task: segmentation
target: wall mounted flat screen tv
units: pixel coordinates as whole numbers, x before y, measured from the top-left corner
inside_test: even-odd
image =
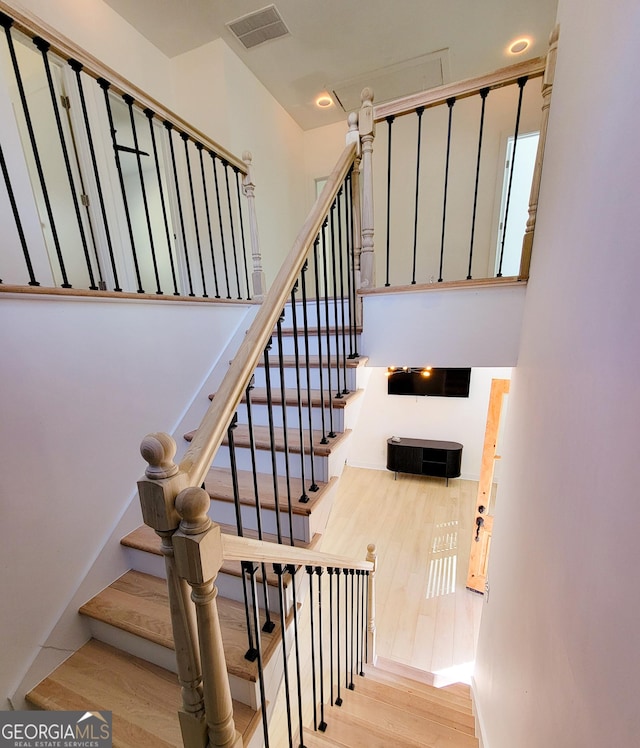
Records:
[[[388,370],[388,395],[395,395],[451,397],[467,398],[469,395],[471,368],[425,368],[410,367],[408,368],[397,368]]]

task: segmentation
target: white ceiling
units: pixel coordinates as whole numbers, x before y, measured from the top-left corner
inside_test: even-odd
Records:
[[[339,104],[321,111],[314,104],[317,95],[353,79],[369,80],[375,91],[375,79],[391,66],[393,71],[410,66],[408,61],[443,50],[443,82],[455,81],[489,72],[515,61],[545,54],[548,36],[555,23],[557,0],[272,0],[291,33],[249,50],[245,49],[224,25],[228,22],[271,4],[270,0],[104,0],[167,56],[174,57],[221,37],[231,47],[302,128],[309,129],[345,119]],[[509,43],[523,35],[532,38],[531,48],[517,59],[508,55],[506,49]],[[394,96],[414,91],[397,91]]]

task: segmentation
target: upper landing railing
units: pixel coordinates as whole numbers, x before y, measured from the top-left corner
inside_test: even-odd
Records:
[[[263,296],[264,284],[258,243],[250,153],[244,154],[242,161],[59,34],[0,2],[0,24],[4,32],[0,47],[0,98],[5,99],[0,156],[0,205],[5,227],[0,265],[0,282],[5,288],[27,286],[32,290],[57,288],[68,294],[86,291],[199,299],[248,299]]]
[[[558,29],[553,32],[547,57],[526,61],[484,76],[437,88],[374,107],[363,151],[363,291],[378,287],[408,287],[425,284],[512,276],[523,281],[528,277],[558,39]],[[375,195],[376,259],[372,256]],[[371,91],[364,90],[364,105],[373,106]],[[376,156],[371,155],[377,125]],[[375,167],[375,179],[369,171],[367,164]],[[542,77],[542,90],[535,84]]]

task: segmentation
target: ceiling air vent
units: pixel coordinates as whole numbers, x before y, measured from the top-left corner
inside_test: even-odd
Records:
[[[287,35],[289,31],[275,6],[271,5],[262,9],[232,21],[226,24],[230,30],[242,44],[245,48],[250,49],[268,41]]]

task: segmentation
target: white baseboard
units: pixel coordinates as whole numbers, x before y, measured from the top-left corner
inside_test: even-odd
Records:
[[[476,698],[476,683],[473,675],[471,678],[471,691],[472,705],[475,722],[475,733],[479,743],[479,748],[489,748],[489,747],[486,737],[486,731],[484,728],[484,722]]]

